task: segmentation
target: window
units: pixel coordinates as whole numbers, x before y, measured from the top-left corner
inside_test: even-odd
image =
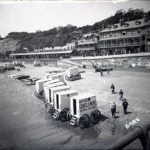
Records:
[[[136,26],[137,25],[140,25],[141,23],[141,21],[135,21]]]
[[[141,33],[141,30],[140,29],[136,32]]]
[[[88,98],[88,101],[92,100],[90,99],[92,98]]]
[[[122,35],[126,35],[126,31],[124,31],[123,30]]]

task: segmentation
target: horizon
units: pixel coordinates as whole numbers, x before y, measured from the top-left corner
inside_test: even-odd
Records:
[[[113,15],[118,11],[116,10],[124,9],[126,12],[129,8],[136,9],[143,9],[145,13],[146,12],[150,10],[149,7],[150,1],[133,1],[129,0],[131,1],[114,2],[110,1],[111,2],[101,2],[96,1],[92,2],[90,1],[74,2],[76,1],[68,2],[70,1],[64,2],[65,1],[57,2],[59,1],[51,2],[40,2],[42,1],[34,2],[36,1],[30,2],[17,2],[5,3],[0,2],[0,35],[3,39],[4,38],[11,32],[24,32],[33,33],[39,30],[42,31],[46,31],[56,27],[62,26],[66,26],[70,24],[74,26],[80,27],[88,25],[92,25],[97,22],[99,22]]]

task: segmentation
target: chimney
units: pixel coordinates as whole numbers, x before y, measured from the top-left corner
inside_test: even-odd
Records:
[[[120,22],[120,26],[122,26],[124,24],[124,20],[125,19],[121,18],[119,24]]]
[[[148,20],[148,14],[146,13],[144,13],[144,22],[147,22]]]

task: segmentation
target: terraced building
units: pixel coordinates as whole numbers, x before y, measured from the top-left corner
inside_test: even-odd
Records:
[[[110,25],[105,29],[99,32],[99,39],[97,47],[98,49],[98,55],[104,55],[127,54],[145,52],[150,52],[150,20],[143,19],[139,19],[139,20],[125,22],[122,20],[117,24]]]

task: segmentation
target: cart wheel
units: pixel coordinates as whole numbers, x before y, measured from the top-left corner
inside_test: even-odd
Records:
[[[77,75],[78,79],[81,79],[81,75],[79,74]]]
[[[69,78],[66,74],[65,78],[68,82],[69,80]]]
[[[88,114],[84,114],[80,117],[79,122],[79,126],[81,129],[89,127],[90,122],[89,115]]]
[[[72,81],[73,81],[73,76],[71,76],[69,80]]]
[[[55,110],[53,105],[50,105],[49,108],[49,114],[50,112],[52,116]]]
[[[97,124],[100,120],[101,116],[101,112],[99,110],[95,110],[94,113],[93,111],[90,117],[91,121],[93,124]]]
[[[38,97],[38,93],[36,92],[34,92],[34,94],[37,98]]]
[[[67,121],[68,119],[67,115],[69,110],[70,109],[67,108],[63,109],[60,113],[60,120],[63,122]]]
[[[66,113],[65,112],[61,112],[60,115],[60,119],[63,123],[64,122],[67,120],[66,115]]]
[[[67,121],[69,121],[69,123],[72,117],[72,114],[71,116],[70,111],[68,111],[67,114]]]

